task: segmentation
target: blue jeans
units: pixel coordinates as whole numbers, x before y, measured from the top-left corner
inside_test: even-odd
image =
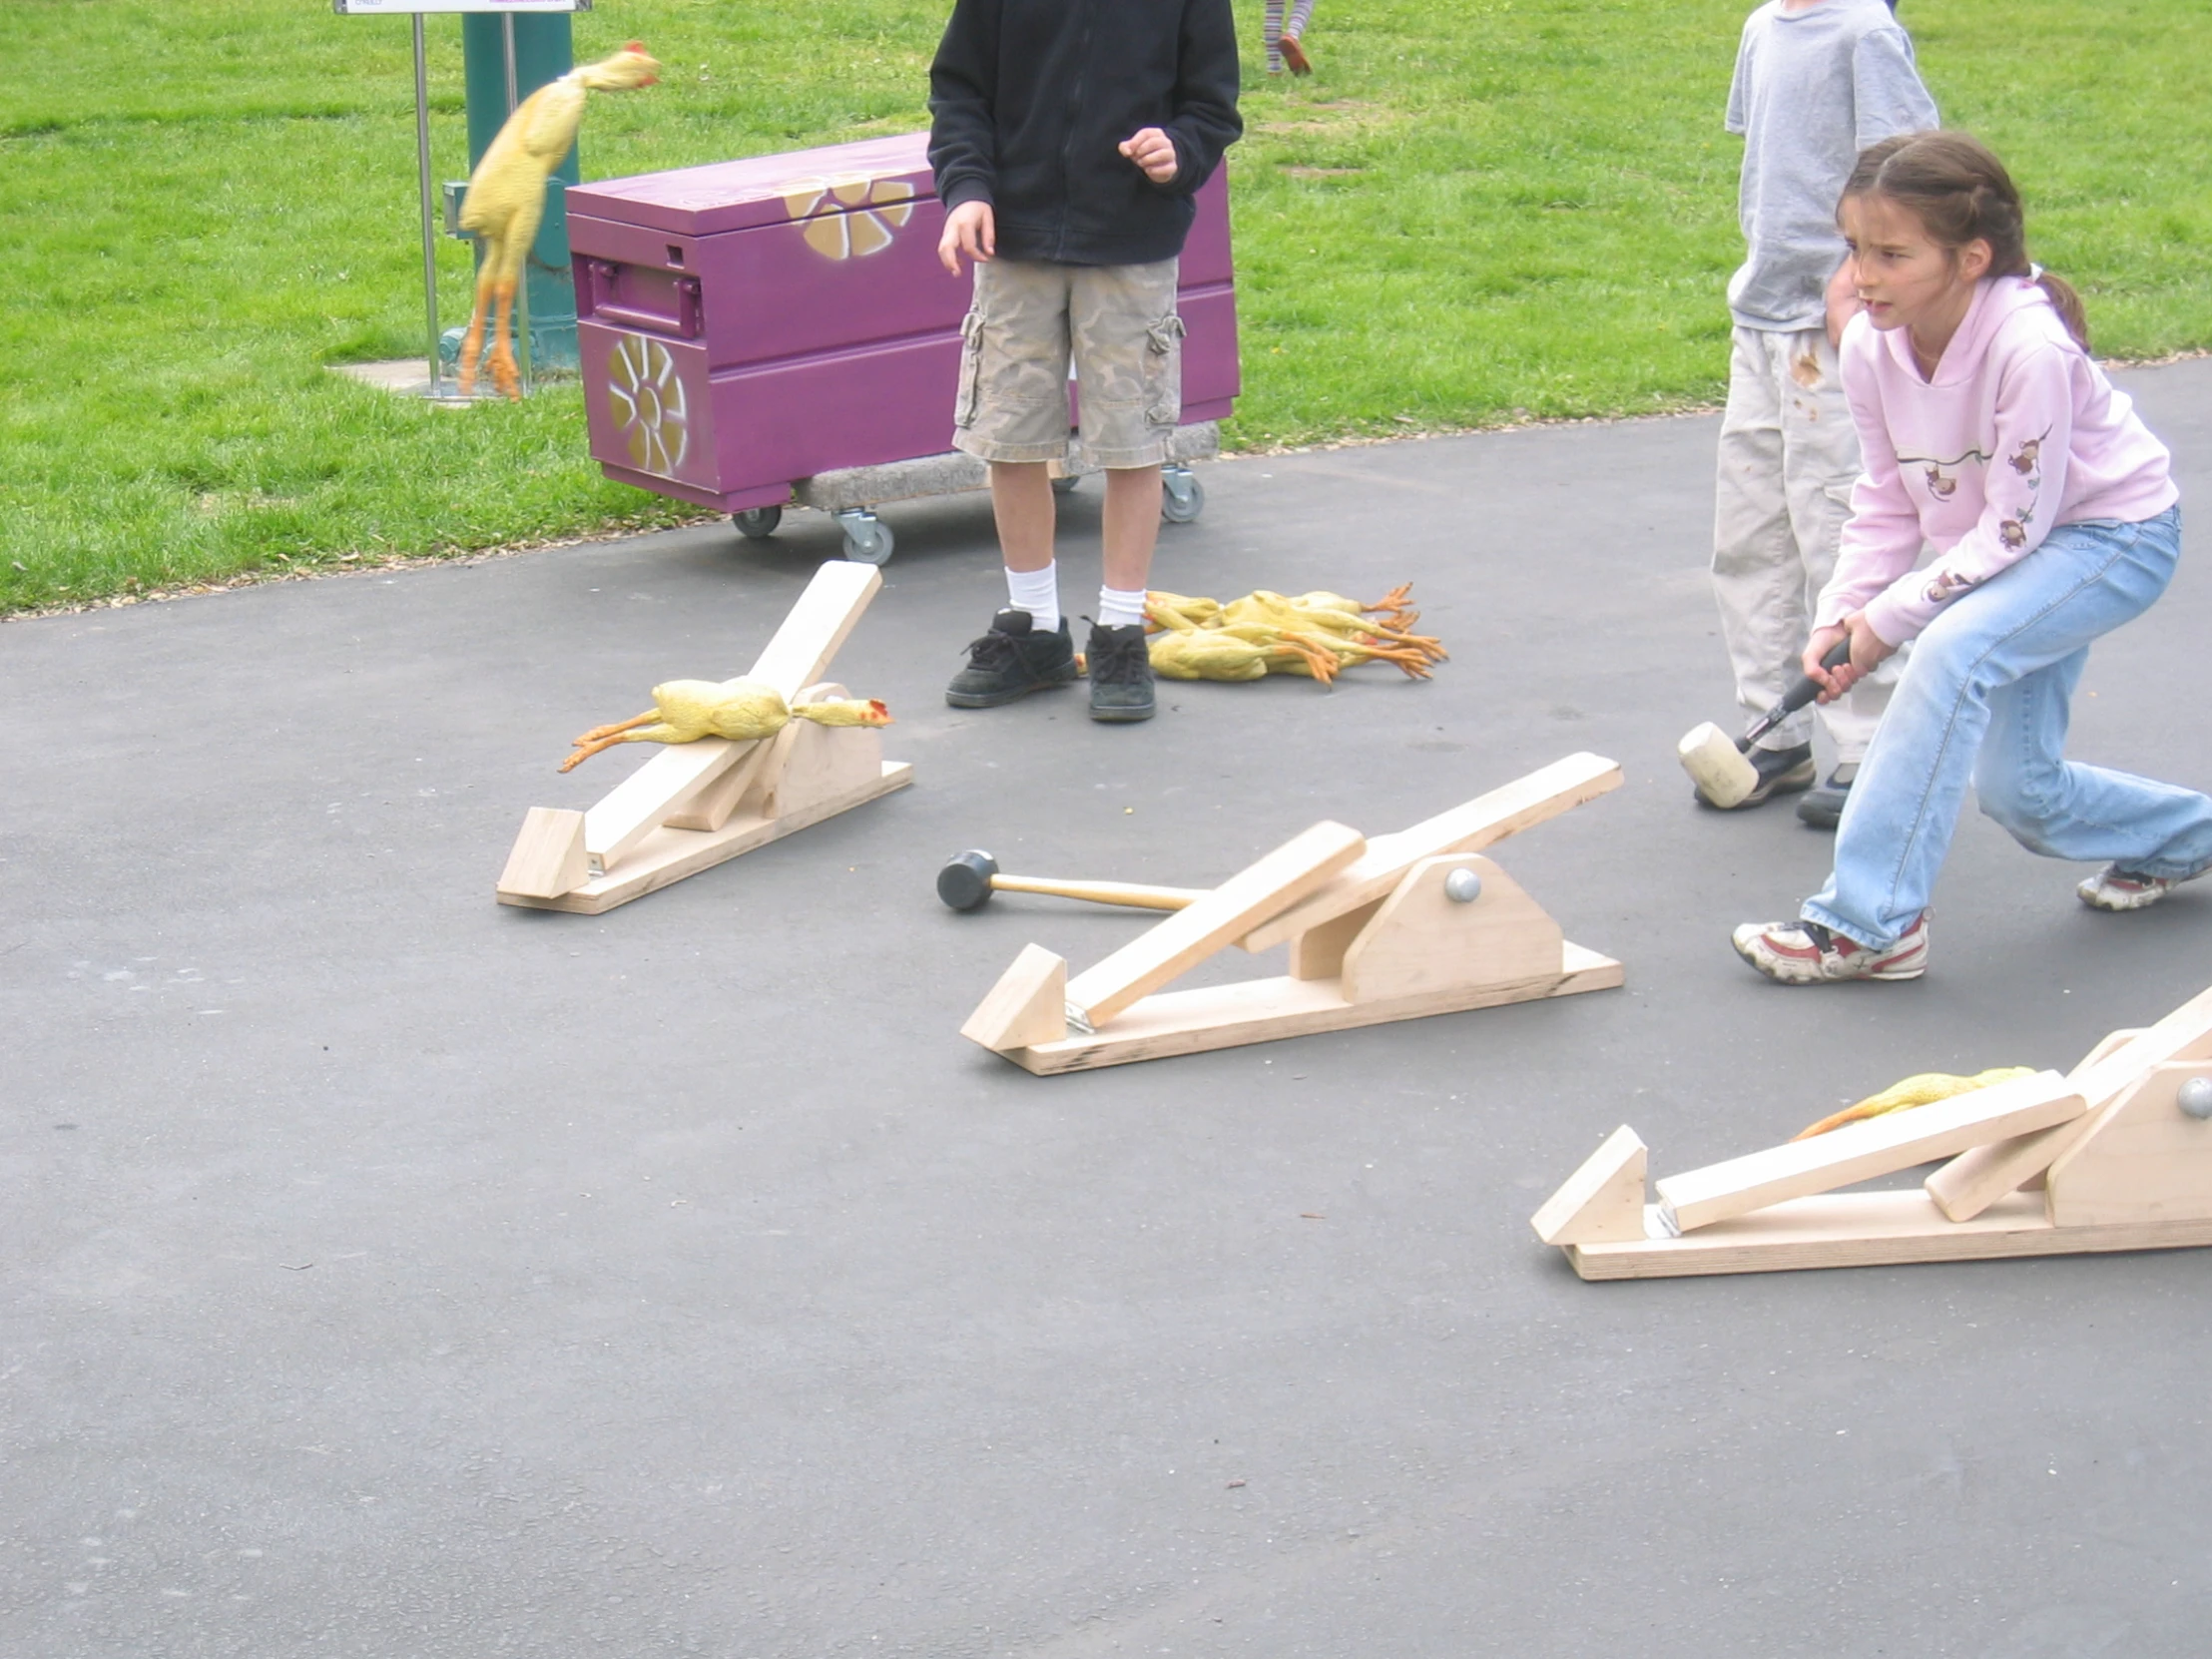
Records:
[[[2063,859],[2116,861],[2131,870],[2163,876],[2188,875],[2212,863],[2212,800],[2200,793],[2062,759],[2070,703],[2092,641],[2140,615],[2165,591],[2178,559],[2180,518],[2177,506],[2142,522],[2093,521],[2057,526],[2036,550],[1941,612],[1919,639],[1853,787],[1838,830],[1835,865],[1825,889],[1802,905],[1802,916],[1877,950],[1895,942],[1925,910],[1971,782],[1982,811],[2032,851]]]

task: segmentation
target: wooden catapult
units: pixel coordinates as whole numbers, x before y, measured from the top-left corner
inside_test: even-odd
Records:
[[[1539,1239],[1562,1248],[1585,1280],[1665,1277],[2212,1246],[2212,989],[2147,1028],[2112,1032],[2066,1075],[2048,1070],[1657,1181],[1655,1205],[1645,1205],[1646,1147],[1630,1128],[1617,1130],[1532,1219]],[[1846,1193],[1836,1189],[1945,1158],[1920,1189]]]
[[[879,732],[865,727],[830,728],[796,718],[771,738],[749,743],[710,738],[663,748],[588,812],[533,807],[499,878],[495,895],[502,904],[596,914],[910,784],[910,765],[882,761]],[[745,678],[773,686],[791,706],[845,695],[844,687],[821,681],[830,661],[882,583],[873,566],[834,560],[823,565]]]
[[[1399,832],[1369,839],[1339,823],[1319,824],[1189,903],[1092,967],[1069,979],[1063,957],[1029,944],[961,1028],[962,1034],[1040,1076],[1618,986],[1624,979],[1620,963],[1564,940],[1559,924],[1479,849],[1620,786],[1620,767],[1595,755],[1577,754]],[[1232,942],[1251,952],[1289,944],[1288,975],[1164,993],[1161,987]]]

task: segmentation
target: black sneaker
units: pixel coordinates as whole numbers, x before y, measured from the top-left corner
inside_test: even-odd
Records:
[[[1716,810],[1741,811],[1761,805],[1777,795],[1802,792],[1811,788],[1818,776],[1810,743],[1782,750],[1755,748],[1747,755],[1760,780],[1755,788],[1734,808],[1718,809],[1699,791],[1694,793],[1698,804]]]
[[[1858,763],[1840,764],[1826,780],[1806,793],[1797,805],[1797,815],[1801,822],[1812,828],[1833,830],[1837,828],[1858,770]]]
[[[945,694],[948,705],[961,708],[986,708],[1010,703],[1034,691],[1074,682],[1077,672],[1071,637],[1064,616],[1053,633],[1036,633],[1029,612],[1007,608],[996,613],[989,632],[969,644],[969,664],[950,681]]]
[[[1091,719],[1104,722],[1134,722],[1148,720],[1155,715],[1154,673],[1149,658],[1145,629],[1141,623],[1109,628],[1094,623],[1089,637],[1087,654]]]

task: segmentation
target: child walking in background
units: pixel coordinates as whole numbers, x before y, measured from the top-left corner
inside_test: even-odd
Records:
[[[1078,379],[1083,454],[1105,471],[1103,582],[1087,647],[1091,718],[1112,723],[1150,720],[1156,703],[1144,625],[1145,594],[1162,511],[1161,469],[1181,413],[1178,260],[1196,211],[1193,199],[1240,133],[1238,48],[1229,0],[957,0],[931,69],[929,160],[946,217],[938,255],[956,277],[964,257],[975,265],[954,418],[954,446],[987,462],[1009,598],[945,692],[953,707],[991,708],[1078,678],[1071,636],[1059,609],[1050,463],[1068,458],[1070,358]]]
[[[1784,983],[1920,977],[1929,951],[1928,903],[1971,782],[1983,811],[2032,851],[2065,859],[2112,861],[2076,888],[2081,901],[2103,910],[2138,910],[2212,865],[2212,800],[2196,792],[2062,759],[2069,703],[2093,640],[2141,614],[2168,586],[2179,552],[2179,510],[2167,452],[2087,354],[2087,326],[2072,288],[2028,263],[2018,193],[1996,157],[1964,134],[1921,133],[1869,148],[1848,178],[1839,213],[1863,313],[1848,325],[1842,348],[1844,383],[1866,457],[1834,578],[1821,595],[1802,669],[1825,684],[1824,700],[1845,695],[1909,640],[1917,642],[1842,815],[1832,875],[1796,922],[1738,927],[1734,947],[1759,972]],[[1849,665],[1824,671],[1819,660],[1848,635]],[[1916,571],[1924,540],[1937,556]]]
[[[1883,0],[1768,0],[1744,25],[1727,114],[1727,130],[1745,137],[1739,212],[1748,255],[1728,286],[1733,332],[1728,400],[1719,444],[1712,579],[1740,704],[1752,716],[1769,710],[1798,678],[1796,655],[1809,627],[1813,600],[1830,577],[1860,455],[1837,371],[1835,345],[1855,303],[1839,278],[1845,251],[1834,220],[1837,197],[1859,151],[1885,137],[1936,127],[1936,110],[1917,72],[1912,43]],[[1802,819],[1832,829],[1888,695],[1893,669],[1819,712],[1838,763],[1826,785],[1799,803]],[[1750,756],[1760,782],[1741,805],[1748,808],[1815,784],[1814,712],[1806,709],[1766,736]]]
[[[1267,70],[1270,75],[1280,74],[1286,66],[1297,76],[1310,75],[1313,65],[1302,48],[1303,35],[1310,23],[1315,0],[1292,0],[1288,26],[1285,22],[1285,0],[1266,0],[1264,20],[1264,40],[1267,57]]]

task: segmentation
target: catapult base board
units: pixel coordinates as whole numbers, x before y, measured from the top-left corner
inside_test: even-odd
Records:
[[[912,784],[912,766],[907,762],[882,762],[879,778],[774,818],[751,815],[734,818],[719,831],[699,831],[665,827],[654,830],[626,856],[616,871],[592,877],[564,894],[543,896],[501,890],[496,893],[498,902],[514,906],[588,914],[597,914]]]
[[[2049,1221],[2042,1193],[2013,1193],[1964,1223],[1946,1219],[1926,1192],[1917,1190],[1829,1194],[1787,1202],[1675,1237],[1568,1245],[1564,1252],[1579,1277],[1593,1281],[1682,1277],[2184,1248],[2212,1245],[2212,1221],[2143,1221],[2063,1228]],[[1655,1205],[1648,1225],[1657,1227]]]
[[[1565,941],[1559,973],[1502,983],[1476,985],[1365,1002],[1347,1001],[1339,978],[1302,980],[1285,976],[1161,993],[1145,998],[1103,1030],[998,1052],[1036,1075],[1052,1075],[1229,1047],[1622,986],[1625,974],[1620,962]]]

